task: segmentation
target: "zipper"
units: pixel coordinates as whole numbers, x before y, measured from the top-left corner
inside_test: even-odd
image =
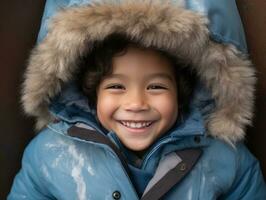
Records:
[[[151,158],[152,154],[153,154],[163,145],[169,142],[175,142],[181,139],[180,137],[174,137],[168,136],[166,137],[161,139],[158,143],[145,157],[142,163],[141,168],[145,168],[147,164],[149,159]],[[185,132],[187,133],[182,133],[182,135],[186,135],[187,134],[192,135],[191,133],[193,132]]]
[[[142,163],[141,168],[145,168],[149,159],[151,158],[152,154],[154,154],[154,152],[156,152],[162,145],[167,143],[171,141],[173,141],[173,142],[178,140],[180,139],[174,139],[174,140],[169,137],[167,138],[165,138],[158,143],[145,157]]]
[[[130,184],[134,194],[135,194],[136,199],[139,199],[139,197],[136,191],[135,187],[132,182],[130,177],[129,176],[127,172],[123,166],[121,161],[114,151],[109,147],[108,147],[109,149],[119,162],[122,169],[128,180],[129,184]]]

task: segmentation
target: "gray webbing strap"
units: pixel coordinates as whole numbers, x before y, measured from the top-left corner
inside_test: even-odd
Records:
[[[140,199],[142,200],[158,200],[162,198],[169,190],[183,179],[191,170],[198,160],[202,153],[202,149],[187,149],[179,151],[176,152],[178,156],[183,160],[180,162],[172,169],[159,181]]]

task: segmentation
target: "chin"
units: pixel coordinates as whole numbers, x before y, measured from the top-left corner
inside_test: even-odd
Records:
[[[145,144],[138,144],[140,145],[134,144],[130,144],[132,145],[125,145],[127,148],[133,151],[137,151],[135,152],[142,151],[146,151],[144,150],[148,149],[149,145]]]

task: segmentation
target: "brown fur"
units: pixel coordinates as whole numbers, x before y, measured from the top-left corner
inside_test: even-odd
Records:
[[[73,72],[77,70],[75,63],[78,57],[90,51],[90,44],[97,40],[103,40],[107,35],[117,32],[125,34],[147,46],[155,46],[169,52],[177,57],[193,64],[201,79],[212,93],[217,105],[215,110],[207,120],[207,125],[210,135],[232,143],[244,138],[245,126],[251,123],[253,110],[255,74],[250,62],[237,51],[234,46],[218,44],[210,40],[207,25],[207,19],[203,16],[167,3],[162,4],[158,1],[142,0],[130,0],[117,3],[97,3],[87,6],[63,10],[52,20],[47,37],[33,50],[25,76],[22,99],[26,113],[38,117],[37,127],[41,128],[53,119],[48,110],[50,99],[60,92],[63,84],[73,79]]]

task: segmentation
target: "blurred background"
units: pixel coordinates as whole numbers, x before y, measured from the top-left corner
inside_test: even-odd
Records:
[[[0,5],[0,101],[0,194],[0,199],[5,199],[10,189],[14,177],[20,168],[23,150],[35,134],[33,128],[34,120],[25,116],[22,111],[20,103],[20,97],[21,83],[23,79],[23,72],[25,69],[30,51],[36,42],[43,10],[44,8],[45,0],[1,0]],[[258,0],[236,0],[245,29],[250,56],[258,72],[258,77],[256,107],[256,116],[254,119],[254,125],[248,129],[246,143],[253,154],[259,159],[265,177],[266,179],[266,58],[266,39],[265,35],[266,31],[266,1]]]

